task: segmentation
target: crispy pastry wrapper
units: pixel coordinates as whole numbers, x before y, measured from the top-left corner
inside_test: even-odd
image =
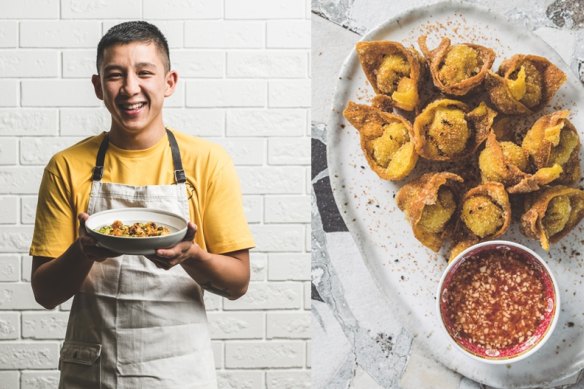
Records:
[[[451,247],[448,257],[448,263],[449,263],[456,258],[456,256],[469,247],[480,242],[478,238],[470,236],[469,236],[464,238],[464,239],[457,242]]]
[[[520,193],[527,193],[539,190],[539,189],[560,177],[563,170],[560,165],[555,164],[551,167],[542,168],[531,174],[524,171],[526,166],[519,166],[515,161],[505,157],[502,145],[496,138],[495,132],[491,132],[488,137],[486,142],[485,147],[479,156],[479,166],[483,183],[491,181],[502,183],[506,188],[508,192],[513,194]],[[527,152],[516,145],[515,152],[523,154],[518,158],[525,161],[525,165],[527,165]]]
[[[493,232],[482,237],[475,234],[465,223],[462,219],[462,211],[460,218],[457,223],[453,246],[449,255],[449,261],[453,259],[460,252],[474,244],[480,242],[494,239],[504,234],[509,228],[511,221],[511,207],[508,195],[503,184],[496,182],[487,182],[471,189],[466,192],[461,201],[461,208],[465,202],[475,196],[482,196],[486,197],[495,204],[499,211],[502,219],[502,224]],[[493,218],[499,215],[487,214],[476,212],[476,219],[471,220],[473,224],[482,225],[491,223],[492,221],[483,218],[489,217]]]
[[[416,118],[413,125],[414,139],[416,150],[420,156],[428,160],[445,161],[455,161],[467,158],[472,155],[485,140],[490,132],[495,117],[497,113],[482,102],[474,109],[472,110],[464,103],[460,101],[451,99],[439,99],[427,105],[424,109]],[[452,126],[444,125],[443,131],[439,129],[433,130],[439,135],[433,138],[430,134],[437,112],[442,109],[457,110],[464,112],[464,118],[468,131],[468,139],[464,145],[454,152],[448,153],[445,151],[449,144],[453,144],[460,141],[461,137]]]
[[[497,140],[502,141],[508,141],[513,140],[514,136],[514,128],[516,125],[513,120],[517,117],[498,114],[493,124],[492,129],[495,133]]]
[[[438,193],[441,187],[445,186],[450,189],[454,196],[461,190],[457,188],[463,181],[462,177],[449,172],[440,172],[438,173],[427,173],[415,180],[403,186],[396,195],[396,201],[398,206],[405,214],[412,227],[413,232],[415,237],[425,246],[436,252],[440,250],[448,234],[452,233],[455,218],[454,213],[450,219],[444,226],[444,230],[439,233],[433,233],[424,228],[421,224],[421,220],[426,206],[435,205],[438,201]],[[455,203],[459,200],[455,198]]]
[[[418,157],[413,142],[413,132],[411,123],[402,117],[391,113],[385,112],[370,106],[358,104],[350,101],[343,113],[344,117],[359,131],[361,147],[365,155],[367,161],[372,170],[381,178],[385,180],[400,180],[406,177],[413,169],[417,163]],[[387,166],[384,166],[377,161],[374,156],[373,142],[384,135],[384,125],[390,124],[395,122],[400,123],[407,129],[407,141],[403,143],[393,153],[390,161]]]
[[[506,60],[500,66],[498,73],[488,70],[485,80],[485,84],[490,100],[497,110],[503,113],[513,115],[529,114],[541,110],[552,98],[566,80],[566,74],[556,66],[543,57],[532,55],[517,54]],[[535,106],[529,107],[514,97],[508,83],[511,79],[511,75],[518,71],[526,60],[531,62],[540,74],[542,79],[542,87],[540,100]]]
[[[421,55],[412,47],[408,49],[398,42],[386,41],[366,41],[356,43],[356,51],[363,70],[375,93],[384,95],[388,98],[384,102],[385,106],[390,105],[408,111],[412,111],[419,105],[419,88],[424,69],[424,62]],[[382,92],[378,84],[378,72],[383,61],[386,56],[396,54],[405,58],[410,68],[409,76],[400,78],[397,89],[390,94]],[[403,93],[410,96],[403,99]],[[398,97],[402,92],[402,98]]]
[[[573,184],[578,182],[581,174],[579,158],[580,142],[578,132],[574,126],[567,118],[569,114],[569,110],[561,110],[541,117],[537,120],[526,134],[521,145],[529,154],[534,164],[538,169],[551,167],[558,163],[563,171],[556,183],[561,184]]]
[[[461,44],[471,48],[476,51],[481,62],[480,68],[476,74],[459,82],[454,82],[447,85],[439,78],[439,72],[451,47],[451,41],[447,38],[442,39],[438,47],[430,51],[426,44],[427,36],[423,35],[418,38],[418,43],[422,52],[428,61],[430,72],[435,86],[443,92],[450,95],[461,96],[465,95],[475,88],[481,85],[493,63],[495,58],[495,53],[492,49],[482,46],[470,43],[465,43]]]
[[[543,249],[549,252],[550,244],[558,241],[567,234],[581,221],[584,216],[584,191],[562,185],[558,185],[537,193],[526,211],[521,218],[521,231],[528,237],[538,239]],[[565,223],[563,227],[560,231],[550,236],[544,224],[544,218],[550,207],[550,202],[561,196],[569,198],[569,213],[563,212],[559,215],[550,215],[555,218],[563,218]],[[562,211],[568,211],[567,208]]]

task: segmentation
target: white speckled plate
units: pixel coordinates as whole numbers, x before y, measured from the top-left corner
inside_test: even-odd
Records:
[[[403,213],[396,206],[394,196],[404,182],[394,183],[381,180],[370,170],[360,148],[358,133],[340,114],[349,100],[367,104],[374,94],[361,69],[356,54],[353,50],[342,67],[333,104],[332,114],[327,126],[328,146],[328,165],[334,196],[341,213],[362,254],[368,268],[387,300],[403,323],[442,364],[474,380],[499,388],[529,388],[542,386],[549,387],[575,377],[584,366],[584,252],[581,247],[583,222],[547,254],[540,249],[538,242],[527,239],[520,234],[516,224],[501,238],[520,242],[535,250],[544,257],[558,280],[561,292],[562,308],[557,328],[547,344],[530,358],[512,365],[486,365],[468,358],[452,346],[440,327],[435,308],[435,294],[438,282],[447,263],[442,254],[435,254],[415,240]],[[584,105],[584,94],[579,81],[555,51],[539,38],[518,25],[512,25],[503,18],[492,14],[481,8],[453,3],[441,3],[412,11],[379,26],[364,36],[363,40],[395,40],[417,47],[416,38],[423,33],[430,34],[429,47],[435,47],[441,34],[450,36],[454,42],[473,42],[494,48],[498,56],[493,68],[497,69],[501,60],[517,53],[543,55],[566,72],[568,79],[544,113],[552,112],[552,106],[571,109],[571,119],[584,139],[584,113],[578,110],[578,105]]]

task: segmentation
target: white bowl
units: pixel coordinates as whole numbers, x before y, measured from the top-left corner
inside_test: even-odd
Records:
[[[172,247],[178,243],[185,237],[187,230],[187,220],[181,216],[167,211],[147,208],[123,208],[108,210],[92,214],[87,220],[85,224],[88,234],[95,238],[100,246],[121,254],[144,255],[150,255],[154,254],[156,249]],[[148,237],[119,237],[99,233],[97,230],[106,225],[111,225],[115,220],[120,220],[123,224],[130,225],[134,223],[152,222],[164,225],[170,229],[170,233],[162,236]]]
[[[455,346],[465,354],[474,359],[490,364],[507,364],[519,361],[531,355],[541,348],[551,335],[557,323],[560,311],[560,292],[556,281],[551,271],[543,259],[536,253],[530,249],[520,244],[501,240],[483,242],[472,246],[462,252],[450,262],[441,278],[438,286],[436,299],[437,303],[437,312],[441,326]],[[448,308],[447,299],[447,293],[454,274],[464,261],[472,260],[473,256],[492,251],[499,251],[503,253],[507,251],[514,251],[538,273],[544,287],[544,294],[547,304],[544,314],[544,318],[535,330],[533,335],[526,337],[526,340],[507,348],[496,350],[490,349],[468,341],[453,329],[447,317]]]

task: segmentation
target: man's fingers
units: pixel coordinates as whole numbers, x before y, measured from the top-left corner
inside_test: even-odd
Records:
[[[89,217],[89,215],[87,213],[83,212],[79,214],[78,215],[78,219],[80,223],[79,231],[79,235],[82,236],[86,236],[85,222]]]
[[[183,240],[184,241],[193,241],[195,237],[197,229],[196,225],[193,223],[189,221],[187,227],[187,232]]]
[[[78,220],[79,220],[81,225],[83,226],[85,225],[85,221],[89,218],[89,215],[87,213],[83,212],[78,215]]]

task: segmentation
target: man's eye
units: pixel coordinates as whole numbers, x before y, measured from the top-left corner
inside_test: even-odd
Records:
[[[148,76],[152,75],[152,73],[148,71],[143,71],[139,72],[139,75],[142,76]]]
[[[120,73],[110,73],[106,75],[106,78],[111,79],[121,78],[122,76],[122,74]]]

